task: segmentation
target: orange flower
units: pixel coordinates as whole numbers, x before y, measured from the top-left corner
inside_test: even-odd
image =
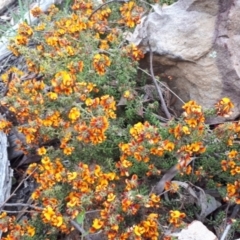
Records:
[[[170,190],[170,192],[174,193],[178,191],[179,187],[179,185],[175,183],[171,182],[167,181],[169,182],[166,182],[164,187],[166,191]]]
[[[27,37],[31,37],[33,33],[33,31],[31,27],[25,22],[21,23],[19,25],[18,31],[19,35],[25,36]]]
[[[109,48],[108,41],[106,40],[102,40],[101,39],[99,48],[104,50],[108,50]]]
[[[127,46],[127,52],[130,58],[131,57],[133,60],[138,61],[143,58],[144,58],[144,55],[142,51],[137,47],[133,44],[129,44],[131,45]]]
[[[66,155],[71,155],[75,148],[73,147],[66,147],[63,149],[63,153]]]
[[[197,120],[195,119],[185,119],[185,121],[190,127],[195,128],[197,125]]]
[[[222,160],[221,162],[221,166],[224,172],[225,171],[228,169],[228,162],[226,160]]]
[[[93,59],[93,66],[95,70],[96,70],[99,75],[104,75],[106,71],[106,67],[109,66],[110,66],[111,62],[108,56],[104,54],[96,54]]]
[[[15,37],[15,43],[18,45],[27,45],[28,41],[29,41],[27,37],[19,35]]]
[[[36,7],[35,7],[31,10],[31,14],[35,17],[38,17],[43,13],[41,9],[42,8]]]
[[[122,205],[122,209],[125,213],[126,212],[128,211],[130,206],[133,204],[132,201],[126,198],[124,198],[121,203]]]

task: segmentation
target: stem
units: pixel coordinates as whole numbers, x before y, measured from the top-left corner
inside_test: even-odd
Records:
[[[88,234],[78,223],[73,220],[70,220],[70,222],[72,225],[73,226],[83,235],[84,235],[87,240],[92,240],[88,235]]]
[[[157,89],[158,94],[161,102],[161,105],[165,114],[169,121],[171,119],[171,115],[168,110],[164,99],[163,96],[162,92],[160,88],[154,75],[152,62],[153,60],[153,55],[151,47],[149,43],[148,42],[150,53],[150,70],[151,76],[155,86]]]

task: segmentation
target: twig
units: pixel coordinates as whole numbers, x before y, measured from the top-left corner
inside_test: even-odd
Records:
[[[38,210],[43,210],[43,208],[29,204],[21,203],[5,203],[4,206],[7,206],[18,207],[18,206],[22,207],[20,206],[24,207],[28,207]],[[3,211],[5,211],[4,209]]]
[[[76,222],[74,220],[70,220],[70,222],[72,225],[73,226],[83,235],[84,235],[84,237],[88,240],[92,240],[91,237],[89,237],[87,232]]]
[[[105,3],[104,3],[98,7],[92,12],[88,18],[89,21],[93,15],[104,6],[111,3],[116,2],[128,2],[128,0],[111,0],[109,1]]]
[[[149,43],[148,42],[150,53],[150,70],[151,76],[155,86],[157,89],[158,94],[161,102],[161,105],[165,114],[169,121],[171,119],[171,115],[168,110],[164,99],[163,96],[162,92],[160,88],[154,75],[152,61],[153,63],[153,55],[151,47]]]
[[[36,211],[31,211],[23,210],[25,211],[21,210],[17,211],[6,210],[2,210],[2,212],[11,213],[25,213],[23,214],[28,213],[36,213]]]
[[[0,209],[4,206],[11,197],[14,196],[15,193],[20,187],[23,183],[25,181],[29,178],[30,178],[31,175],[36,171],[37,167],[26,177],[27,178],[22,179],[18,186],[17,186],[9,197],[0,205]]]

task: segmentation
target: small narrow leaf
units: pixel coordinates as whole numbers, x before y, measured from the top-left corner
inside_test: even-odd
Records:
[[[80,212],[77,216],[76,219],[76,220],[78,224],[83,224],[83,222],[85,218],[85,211]]]

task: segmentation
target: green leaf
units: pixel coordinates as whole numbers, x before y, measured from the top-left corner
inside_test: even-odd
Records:
[[[78,214],[76,218],[76,220],[78,224],[83,224],[83,222],[85,218],[85,211],[84,210]]]

